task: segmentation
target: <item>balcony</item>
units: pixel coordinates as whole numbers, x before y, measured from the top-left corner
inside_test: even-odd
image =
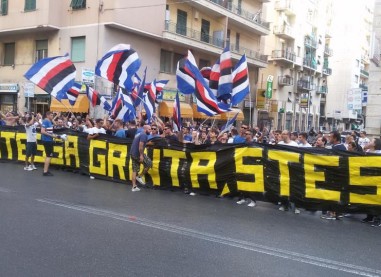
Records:
[[[317,67],[317,65],[315,59],[305,58],[303,60],[303,67],[305,67],[316,71]]]
[[[331,57],[333,53],[333,50],[327,46],[325,46],[324,51],[324,55],[327,56]]]
[[[326,94],[321,94],[320,101],[320,103],[326,103]]]
[[[327,67],[323,67],[323,74],[327,76],[332,75],[332,69]]]
[[[274,34],[284,39],[295,39],[295,36],[293,28],[285,24],[281,25],[274,26],[274,31],[273,29]]]
[[[271,60],[280,61],[282,61],[287,63],[291,63],[291,64],[295,62],[296,57],[295,53],[284,50],[274,50],[272,51]]]
[[[243,29],[249,32],[253,32],[259,35],[268,35],[270,32],[270,23],[262,20],[261,17],[262,12],[260,10],[252,12],[242,9],[242,7],[233,4],[227,1],[219,0],[193,0],[185,2],[189,5],[207,14],[216,18],[223,16],[229,17],[229,22],[237,26],[238,28]]]
[[[290,76],[279,76],[278,79],[278,85],[281,86],[291,86],[295,83],[293,83],[293,78]]]
[[[317,49],[317,41],[315,37],[310,35],[306,35],[304,41],[305,46],[311,48]]]
[[[326,94],[328,93],[328,89],[326,85],[324,86],[319,86],[317,90],[316,91],[317,94]]]
[[[363,69],[361,69],[360,72],[360,76],[364,78],[369,78],[369,72]]]
[[[297,88],[301,90],[311,91],[312,90],[315,88],[315,85],[309,81],[301,79],[302,80],[298,80],[297,84]]]
[[[361,60],[363,64],[370,64],[370,62],[369,55],[361,55]]]
[[[287,16],[288,15],[292,16],[296,14],[295,11],[294,5],[294,1],[292,0],[283,0],[275,2],[275,10],[284,12]]]
[[[163,39],[171,41],[171,43],[177,44],[187,48],[194,48],[214,54],[221,54],[222,49],[226,46],[226,41],[218,37],[215,37],[187,27],[183,25],[170,22],[171,21],[165,21],[165,31],[163,34]],[[247,59],[247,63],[255,65],[259,67],[267,67],[267,56],[257,51],[237,45],[231,43],[230,47],[233,59],[240,59],[242,54],[246,54]]]
[[[368,86],[364,84],[360,84],[359,87],[360,89],[361,87],[362,91],[368,91]]]

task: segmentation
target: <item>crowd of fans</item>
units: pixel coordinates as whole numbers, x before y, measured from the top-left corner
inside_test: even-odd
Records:
[[[309,147],[333,149],[354,152],[381,153],[381,139],[378,137],[369,139],[364,131],[359,132],[353,131],[344,135],[334,131],[328,133],[316,132],[312,127],[309,132],[300,132],[284,130],[269,130],[265,127],[261,129],[256,126],[252,127],[242,123],[239,128],[233,127],[228,129],[224,129],[218,125],[208,125],[203,122],[189,121],[183,122],[183,127],[179,130],[174,129],[171,121],[162,119],[154,114],[150,123],[150,133],[148,136],[148,141],[158,138],[164,138],[168,141],[174,140],[184,143],[192,143],[196,145],[209,144],[225,144],[229,143],[238,144],[247,144],[258,143],[276,145],[285,145],[297,147]],[[83,117],[80,115],[55,113],[53,119],[53,129],[62,129],[67,128],[75,131],[88,133],[87,140],[95,139],[100,134],[104,134],[133,140],[136,135],[143,131],[146,121],[141,114],[136,120],[124,123],[121,119],[114,120],[108,117],[100,118],[94,120],[87,115]],[[34,119],[36,128],[42,122],[43,118],[41,114],[21,114],[10,112],[6,114],[0,113],[0,125],[14,126],[27,124],[31,117]],[[294,203],[287,201],[278,202],[280,211],[286,211],[290,209],[297,214],[301,212]],[[332,211],[323,211],[321,217],[324,219],[339,220],[343,215]],[[256,203],[255,199],[251,197],[246,198],[242,194],[236,204],[246,204],[250,207],[255,207]],[[376,223],[372,226],[381,226],[380,218],[375,215],[369,215],[361,221]],[[190,194],[194,195],[193,190]]]

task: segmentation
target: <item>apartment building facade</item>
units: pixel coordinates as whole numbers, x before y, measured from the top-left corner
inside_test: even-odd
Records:
[[[77,69],[76,81],[82,82],[94,70],[96,63],[110,48],[119,43],[130,44],[138,53],[142,61],[142,66],[139,73],[140,77],[147,66],[147,81],[168,79],[164,94],[170,99],[177,90],[176,78],[175,74],[177,61],[187,54],[188,48],[192,51],[200,68],[213,65],[226,45],[230,45],[234,63],[245,53],[248,61],[252,96],[255,96],[259,70],[267,66],[267,57],[263,52],[262,38],[270,33],[269,23],[263,21],[262,12],[264,0],[250,1],[240,1],[207,0],[189,1],[159,0],[154,2],[146,0],[133,0],[129,1],[119,0],[106,1],[98,0],[66,0],[60,1],[38,0],[27,0],[23,1],[2,1],[0,21],[0,109],[4,111],[22,109],[29,104],[31,110],[43,112],[48,109],[49,96],[38,88],[30,84],[22,75],[40,58],[69,54]],[[113,96],[113,85],[99,77],[93,77],[94,87],[103,94]],[[250,97],[241,104],[247,123],[251,120],[249,115],[254,114],[254,105],[248,104]],[[27,97],[30,91],[34,92],[34,97]],[[191,101],[186,96],[182,100]]]
[[[312,128],[318,130],[322,125],[321,116],[324,111],[325,99],[328,89],[328,79],[332,73],[330,66],[330,60],[333,54],[330,44],[331,33],[330,26],[332,18],[331,1],[313,1],[281,0],[272,2],[266,6],[267,18],[272,18],[272,35],[265,37],[265,45],[266,53],[269,57],[269,67],[260,70],[260,77],[259,88],[265,88],[268,76],[273,76],[273,90],[272,99],[264,99],[264,104],[258,115],[258,121],[273,128],[301,131],[306,131]],[[261,97],[259,92],[256,100]]]
[[[335,49],[335,53],[331,60],[332,74],[328,81],[329,92],[327,95],[327,101],[325,109],[325,126],[331,130],[339,130],[364,129],[368,121],[366,118],[367,102],[368,84],[370,76],[369,72],[370,64],[370,49],[372,34],[374,0],[360,1],[340,1],[333,1],[333,8],[334,16],[332,22],[332,33],[331,44],[333,49]]]

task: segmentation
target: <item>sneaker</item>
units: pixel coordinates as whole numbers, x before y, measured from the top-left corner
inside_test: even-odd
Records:
[[[326,218],[330,215],[324,214],[323,214],[319,217],[322,219],[328,219]]]
[[[236,203],[240,205],[245,203],[247,201],[244,199],[242,199],[236,202]]]
[[[330,220],[338,220],[339,218],[334,215],[330,214],[331,215],[327,215],[325,218],[325,219]]]
[[[136,186],[132,188],[132,192],[136,192],[140,191],[140,188]]]
[[[25,166],[24,169],[26,171],[32,171],[33,169],[29,166]]]
[[[294,213],[296,214],[300,214],[300,210],[297,208],[295,208]]]
[[[37,169],[34,164],[29,166],[33,169],[31,170],[37,170]]]
[[[252,200],[251,201],[247,206],[250,207],[255,207],[256,206],[256,202]]]
[[[189,195],[191,196],[195,196],[197,194],[193,192],[190,192]]]
[[[381,227],[381,220],[376,220],[374,224],[370,225],[373,227]]]
[[[288,209],[287,209],[283,206],[281,206],[281,208],[280,206],[278,210],[281,211],[288,211]]]
[[[136,177],[136,181],[137,181],[142,185],[144,185],[147,184],[143,181],[142,177],[138,176]]]
[[[52,173],[48,171],[49,172],[43,172],[43,176],[54,176]]]

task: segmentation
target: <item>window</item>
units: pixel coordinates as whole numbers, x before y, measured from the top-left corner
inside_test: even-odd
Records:
[[[36,10],[36,0],[25,0],[25,4],[24,11],[32,11]]]
[[[180,10],[178,10],[177,13],[177,18],[176,33],[186,36],[187,34],[187,12]]]
[[[72,0],[70,6],[73,10],[80,9],[85,9],[86,7],[86,0]]]
[[[82,37],[72,37],[71,40],[71,60],[74,62],[84,62],[85,60],[85,38],[84,36]]]
[[[236,36],[236,41],[235,50],[238,51],[239,51],[240,47],[240,33],[237,33]]]
[[[171,73],[171,59],[172,53],[168,51],[162,49],[161,51],[160,62],[160,72]]]
[[[8,0],[0,0],[1,1],[0,6],[0,14],[4,16],[5,15],[7,15],[8,11]]]
[[[206,20],[202,19],[201,30],[201,41],[208,43],[209,43],[210,39],[209,33],[210,31],[210,22]]]
[[[36,62],[44,58],[47,58],[48,56],[48,40],[38,40],[36,41],[36,45],[35,62]]]
[[[184,55],[183,54],[173,53],[172,67],[171,72],[171,73],[175,73],[176,72],[177,66],[178,61],[182,59],[183,57],[184,59]]]
[[[199,67],[200,69],[204,67],[210,67],[210,61],[208,60],[203,59],[199,59]]]
[[[15,43],[5,43],[4,46],[4,58],[3,65],[13,65],[15,60]]]
[[[359,81],[359,77],[360,76],[356,75],[354,77],[354,83],[356,83],[356,85]]]

